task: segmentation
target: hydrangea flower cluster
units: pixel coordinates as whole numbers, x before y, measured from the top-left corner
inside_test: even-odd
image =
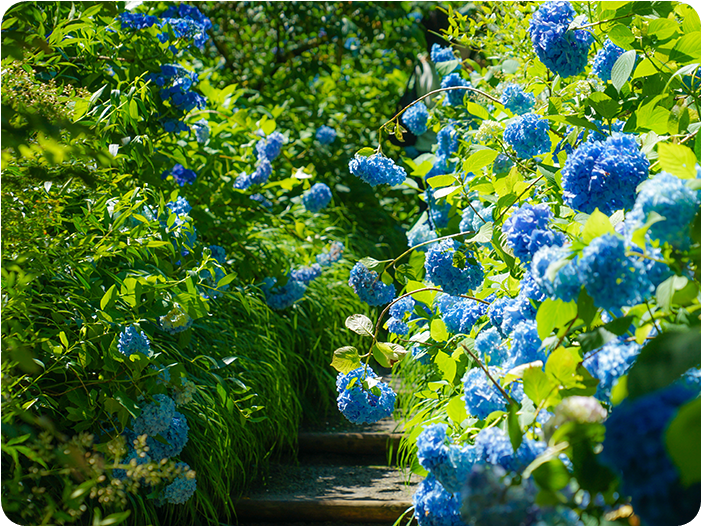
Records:
[[[373,423],[390,416],[394,409],[396,395],[390,386],[377,380],[377,376],[369,366],[362,366],[345,375],[340,373],[337,377],[337,390],[339,394],[337,398],[338,407],[342,414],[350,421],[354,423]],[[373,380],[372,386],[367,390],[363,385],[363,381],[367,379]],[[353,385],[349,388],[349,382],[355,378]],[[378,393],[374,393],[377,389]]]
[[[119,15],[119,17],[121,24],[121,29],[131,29],[138,30],[150,27],[158,23],[158,17],[141,13],[136,13],[124,12]]]
[[[425,264],[426,278],[443,289],[447,293],[451,295],[458,295],[465,294],[470,290],[477,288],[483,281],[484,273],[481,264],[474,260],[472,251],[458,252],[460,245],[455,240],[447,239],[440,242],[427,251]]]
[[[460,495],[462,503],[461,516],[466,525],[537,525],[539,508],[535,503],[537,489],[530,478],[517,485],[511,485],[511,476],[499,465],[480,463],[473,466],[466,479],[465,484]]]
[[[429,118],[429,113],[426,105],[422,102],[418,102],[406,110],[402,115],[402,121],[411,133],[418,136],[424,134],[427,130],[427,122]]]
[[[538,57],[550,70],[564,78],[583,72],[587,63],[588,52],[593,41],[593,37],[590,32],[583,30],[569,30],[568,27],[575,17],[575,13],[569,1],[549,1],[542,4],[530,19],[529,30],[533,46]]]
[[[651,239],[670,244],[674,249],[685,250],[690,247],[690,224],[700,209],[700,191],[694,191],[679,178],[665,172],[661,172],[650,179],[642,183],[632,210],[627,216],[627,225],[631,231],[635,230],[645,224],[650,213],[654,212],[666,218],[654,224],[649,228],[648,235]]]
[[[266,197],[259,193],[257,193],[250,196],[249,195],[249,199],[254,201],[258,203],[263,207],[269,210],[272,206],[272,202],[266,198]]]
[[[308,267],[303,267],[296,269],[292,270],[290,274],[290,279],[296,281],[300,282],[306,285],[317,278],[322,275],[322,269],[320,264],[315,263]]]
[[[496,140],[502,137],[504,130],[504,128],[502,124],[496,121],[488,120],[483,120],[478,129],[475,135],[475,140],[484,143],[488,143]]]
[[[135,326],[129,326],[120,333],[118,343],[118,351],[127,357],[133,354],[142,354],[149,358],[153,354],[148,337],[145,333]]]
[[[611,79],[611,75],[612,67],[620,56],[624,53],[623,49],[616,45],[608,38],[607,38],[601,50],[599,50],[595,56],[593,63],[593,73],[599,77],[605,83]]]
[[[302,195],[302,201],[306,209],[310,212],[315,213],[326,207],[330,203],[332,196],[330,188],[324,183],[315,183],[307,192]]]
[[[515,452],[512,447],[509,437],[504,431],[495,427],[483,428],[476,436],[474,445],[479,458],[493,465],[498,465],[508,471],[521,472],[541,453],[546,449],[547,445],[542,441],[538,441],[525,437],[520,446]]]
[[[159,323],[162,329],[170,334],[174,334],[182,332],[190,328],[193,324],[193,320],[178,303],[174,303],[169,312],[165,315],[159,317]]]
[[[386,322],[385,327],[392,333],[398,335],[406,335],[409,331],[409,326],[403,321],[406,314],[411,313],[415,305],[415,301],[410,297],[406,297],[391,305],[389,311],[390,317]]]
[[[434,424],[428,426],[421,432],[416,441],[418,462],[427,470],[432,471],[442,464],[447,462],[448,458],[448,450],[447,424]]]
[[[454,60],[455,58],[452,47],[443,47],[436,43],[434,43],[430,51],[430,55],[431,61],[435,63],[446,62]]]
[[[535,104],[535,96],[531,93],[524,92],[521,86],[513,83],[509,83],[504,88],[500,98],[500,102],[515,115],[521,115],[531,112]]]
[[[395,296],[395,287],[391,284],[384,284],[376,271],[372,271],[360,262],[356,262],[350,273],[349,284],[354,290],[361,300],[372,306],[388,304]]]
[[[459,224],[459,230],[462,232],[466,232],[471,231],[478,232],[485,223],[492,221],[492,214],[495,208],[493,204],[485,206],[478,200],[471,201],[472,208],[469,204],[461,213],[462,218]]]
[[[162,173],[160,178],[165,179],[171,175],[178,185],[182,187],[186,184],[192,185],[195,181],[198,175],[191,169],[186,169],[180,164],[175,164],[173,168],[169,171],[167,170]]]
[[[514,163],[509,157],[504,154],[499,154],[495,160],[493,164],[493,174],[500,174],[508,172],[514,165]]]
[[[547,228],[553,215],[548,205],[540,204],[533,206],[527,203],[515,210],[504,223],[503,228],[508,245],[513,249],[514,255],[526,263],[530,262],[534,253],[541,247],[560,246],[566,241],[565,235]]]
[[[508,144],[513,147],[518,157],[524,159],[528,159],[541,154],[548,152],[550,148],[550,142],[548,134],[549,125],[547,120],[533,113],[528,113],[517,117],[506,126],[503,136],[504,141]]]
[[[604,141],[586,142],[580,145],[568,158],[562,170],[562,181],[564,201],[569,206],[578,211],[591,213],[597,208],[605,214],[609,215],[618,210],[632,208],[636,198],[636,187],[649,177],[649,162],[639,148],[634,137],[628,134],[615,133]]]
[[[450,155],[458,150],[459,142],[459,133],[454,122],[449,120],[449,123],[440,130],[437,135],[437,146],[436,157],[447,160]]]
[[[269,277],[264,280],[263,289],[268,306],[275,310],[279,310],[286,309],[302,299],[306,291],[306,285],[303,283],[290,277],[285,285],[281,286],[276,286],[276,279]]]
[[[176,216],[188,215],[192,208],[187,200],[181,196],[178,196],[176,201],[167,202],[166,206],[172,213],[178,215]]]
[[[461,77],[460,73],[455,72],[443,77],[441,84],[441,88],[472,87],[471,83]],[[458,106],[463,104],[463,100],[465,95],[468,90],[451,90],[446,92],[446,97],[443,102],[444,106],[450,105],[453,106]]]
[[[196,122],[191,126],[196,138],[196,141],[200,144],[204,144],[208,141],[210,132],[210,128],[207,120],[203,118]]]
[[[321,254],[317,255],[316,260],[319,265],[323,266],[328,266],[342,258],[344,247],[343,243],[335,241],[331,243],[329,250],[324,250]]]
[[[164,488],[159,497],[160,503],[180,504],[184,503],[190,499],[196,490],[197,486],[196,478],[187,464],[180,462],[175,465],[181,472],[174,480],[171,484]]]
[[[504,410],[508,403],[505,399],[502,393],[486,375],[482,368],[477,367],[469,370],[463,377],[465,402],[467,413],[481,420],[486,418],[490,413],[500,410]],[[502,375],[503,371],[499,368],[491,366],[487,368],[493,378],[497,381]]]
[[[334,128],[325,125],[321,125],[316,132],[316,137],[317,141],[324,145],[328,145],[334,142],[337,134]]]
[[[451,494],[443,488],[433,475],[429,474],[418,486],[412,499],[418,524],[421,526],[453,526],[462,525],[462,521],[459,512],[461,503],[459,494]]]
[[[251,185],[258,184],[263,184],[267,182],[272,172],[272,167],[270,162],[267,158],[263,158],[259,160],[253,173],[251,174],[242,173],[235,181],[233,187],[239,190],[247,190]]]
[[[530,269],[534,280],[542,291],[552,299],[560,299],[567,302],[578,298],[581,286],[577,263],[577,259],[567,259],[569,251],[566,247],[550,246],[543,246],[534,253]],[[549,269],[552,264],[553,274],[552,278]]]
[[[502,345],[502,338],[496,327],[490,327],[481,331],[476,337],[474,345],[475,349],[484,360],[493,366],[502,366],[508,357],[508,351],[506,347]]]
[[[471,446],[466,446],[462,448],[455,444],[451,444],[446,433],[448,427],[444,424],[433,424],[424,429],[417,439],[417,454],[420,464],[436,478],[444,489],[450,493],[460,492],[463,483],[472,466],[476,460],[475,449]]]
[[[149,455],[153,461],[158,461],[177,456],[181,453],[188,440],[188,434],[189,428],[185,416],[179,412],[175,411],[168,428],[158,433],[166,441],[165,443],[156,439],[151,436],[147,437],[147,445],[149,448]]]
[[[150,78],[157,86],[161,87],[160,96],[163,101],[168,101],[170,105],[178,110],[182,113],[186,113],[195,108],[203,109],[206,105],[206,99],[201,95],[191,90],[194,85],[198,83],[198,74],[190,71],[178,64],[162,64],[160,67],[160,74],[151,75]]]
[[[207,31],[212,28],[212,24],[210,20],[200,12],[199,8],[183,3],[176,5],[172,5],[160,16],[164,19],[160,26],[166,23],[170,25],[178,39],[192,40],[194,45],[202,51],[208,38]],[[165,34],[159,39],[163,42],[167,39],[167,35]]]
[[[226,262],[226,252],[224,248],[220,246],[216,245],[210,245],[209,248],[211,257],[217,261],[220,265],[224,265]]]
[[[607,428],[601,455],[602,459],[617,470],[622,476],[621,494],[631,496],[634,509],[644,524],[655,525],[671,524],[683,525],[692,520],[699,510],[699,485],[684,489],[679,479],[679,474],[666,449],[663,437],[664,431],[680,406],[699,394],[673,383],[667,387],[634,399],[626,399],[613,409],[606,422]],[[698,497],[690,499],[691,492]]]
[[[168,202],[166,206],[176,217],[174,223],[169,227],[166,218],[160,221],[162,227],[168,231],[173,236],[172,243],[177,247],[178,243],[182,244],[181,253],[184,257],[191,253],[189,249],[193,248],[197,240],[197,232],[191,219],[188,214],[192,208],[186,200],[179,196],[175,202]]]
[[[503,368],[508,369],[524,364],[540,360],[545,364],[546,360],[546,356],[545,352],[541,347],[542,342],[538,335],[536,322],[532,320],[523,320],[518,323],[512,332],[510,337],[512,341],[511,355],[508,361],[502,365]]]
[[[171,398],[164,394],[157,394],[153,396],[154,402],[150,403],[143,408],[140,415],[132,421],[132,430],[137,435],[147,434],[151,437],[166,431],[169,428],[176,413],[175,407],[175,403]]]
[[[646,276],[646,272],[640,260],[626,256],[626,246],[624,240],[615,234],[606,234],[593,240],[583,251],[578,263],[578,269],[580,281],[593,299],[596,306],[609,310],[635,305],[645,300],[654,290],[653,286]]]
[[[428,221],[415,224],[406,234],[408,241],[408,247],[413,247],[421,243],[436,239],[438,235],[432,228]],[[428,244],[418,247],[416,250],[424,252],[435,244]]]
[[[403,183],[407,176],[406,171],[401,167],[397,166],[393,160],[379,154],[375,154],[369,157],[355,156],[349,163],[349,169],[351,173],[373,187],[385,183],[392,185],[397,185]]]
[[[487,305],[470,299],[459,298],[454,303],[441,312],[441,318],[445,324],[448,331],[455,334],[459,333],[468,334],[474,325],[487,311]]]
[[[611,390],[618,379],[628,372],[638,356],[642,346],[634,342],[627,342],[620,339],[616,339],[607,343],[599,349],[593,352],[583,362],[584,366],[595,378],[599,379],[599,384],[595,396],[602,401],[609,401],[611,394]]]
[[[260,139],[255,145],[258,160],[261,161],[265,159],[271,162],[278,156],[280,152],[285,139],[283,135],[279,132],[275,131],[269,135]]]

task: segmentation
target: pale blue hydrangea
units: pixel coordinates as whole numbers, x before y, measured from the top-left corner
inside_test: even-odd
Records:
[[[489,414],[495,411],[504,410],[508,403],[503,394],[487,376],[483,369],[478,367],[474,367],[467,372],[463,378],[465,403],[468,415],[474,416],[481,420],[485,419]],[[501,369],[490,365],[488,369],[493,379],[498,382],[503,373]]]
[[[455,72],[443,77],[441,84],[441,88],[472,87],[471,83],[461,77],[460,73]],[[457,90],[451,90],[446,92],[446,97],[443,102],[443,105],[459,106],[463,104],[464,97],[468,90]]]
[[[184,415],[176,411],[169,426],[158,434],[167,442],[165,443],[151,436],[147,437],[147,445],[149,448],[149,455],[154,461],[158,461],[177,456],[181,453],[188,440],[188,435],[189,427],[186,419]]]
[[[509,145],[513,147],[518,157],[524,159],[528,159],[547,152],[550,150],[549,127],[548,120],[544,119],[538,115],[533,113],[528,113],[514,118],[505,128],[503,136],[504,141]]]
[[[501,328],[504,318],[504,310],[512,303],[512,299],[508,297],[501,297],[493,301],[488,308],[487,314],[491,324],[503,338],[506,337]]]
[[[460,232],[466,232],[471,231],[478,232],[485,223],[493,221],[492,213],[496,207],[493,205],[485,206],[478,200],[472,200],[471,202],[472,208],[469,204],[461,213],[462,218],[459,225]]]
[[[501,336],[496,327],[490,327],[481,331],[477,336],[475,340],[475,349],[484,360],[493,366],[502,366],[507,359],[509,355],[507,347],[503,345]],[[487,358],[489,356],[489,362]]]
[[[451,204],[442,198],[438,200],[434,198],[435,191],[429,188],[425,191],[424,195],[428,205],[428,217],[430,225],[435,229],[441,229],[447,227],[449,220],[449,214],[451,210]]]
[[[470,471],[477,459],[477,453],[473,445],[467,445],[461,446],[454,444],[449,444],[447,451],[448,455],[446,461],[436,466],[432,471],[432,473],[443,487],[450,493],[459,493]]]
[[[391,333],[397,335],[407,335],[409,332],[409,325],[402,320],[395,317],[389,317],[385,323],[384,327]]]
[[[693,367],[688,370],[683,374],[678,382],[683,385],[686,389],[695,391],[700,394],[701,386],[701,372],[700,368]]]
[[[421,526],[447,526],[462,525],[459,509],[461,504],[459,494],[449,494],[431,473],[417,487],[412,499],[415,511],[414,513],[418,523]]]
[[[319,277],[322,273],[322,269],[320,264],[315,263],[310,266],[303,267],[295,269],[290,272],[290,280],[297,281],[307,285],[312,281]]]
[[[165,331],[171,334],[174,334],[182,332],[188,329],[192,326],[193,320],[183,308],[179,304],[174,303],[169,312],[159,318],[160,327]]]
[[[454,121],[450,121],[437,133],[437,147],[436,156],[445,159],[458,150],[459,142],[459,132],[455,125],[458,124]]]
[[[598,51],[593,60],[593,73],[599,77],[605,83],[611,79],[611,74],[612,68],[616,61],[624,52],[624,50],[616,45],[608,38],[607,38],[603,46],[603,48]]]
[[[581,288],[581,284],[577,264],[577,259],[567,259],[570,252],[567,248],[555,246],[543,246],[534,253],[530,268],[533,278],[543,292],[553,299],[560,299],[566,302],[577,300]],[[551,265],[555,265],[551,273],[548,272]]]
[[[357,262],[350,272],[349,284],[354,290],[361,300],[372,306],[388,304],[395,296],[395,287],[391,284],[386,284],[381,281],[380,277],[376,271],[372,271],[360,262]]]
[[[349,163],[349,169],[351,173],[373,187],[386,183],[390,185],[397,185],[403,183],[407,176],[406,171],[401,167],[397,166],[394,161],[380,154],[375,154],[369,157],[359,156],[354,157]]]
[[[593,41],[593,37],[589,31],[583,30],[568,30],[569,25],[575,19],[575,13],[569,1],[549,1],[542,4],[530,19],[529,30],[533,46],[538,57],[550,70],[564,78],[582,73],[586,66],[589,49]]]
[[[411,313],[415,306],[415,301],[412,297],[408,296],[399,300],[392,305],[389,309],[389,314],[395,318],[402,319],[406,314]]]
[[[627,216],[627,221],[632,231],[646,223],[650,213],[654,212],[662,216],[666,219],[658,222],[649,227],[648,236],[653,240],[668,243],[677,250],[686,250],[691,245],[690,232],[690,225],[694,218],[700,211],[700,191],[691,189],[683,180],[666,172],[662,172],[642,183],[632,210]]]
[[[265,158],[260,159],[253,173],[248,177],[249,185],[260,184],[265,184],[268,180],[272,172],[272,167],[269,159]]]
[[[566,204],[577,211],[592,213],[596,208],[608,216],[619,209],[631,209],[636,199],[636,187],[648,178],[649,170],[649,162],[639,148],[634,137],[629,134],[615,133],[604,141],[586,142],[580,145],[567,159],[562,171],[563,198]]]
[[[191,468],[186,464],[181,462],[176,464],[176,467],[181,469],[182,473],[177,476],[172,483],[165,487],[159,496],[159,503],[182,504],[189,500],[196,490],[197,486],[196,478],[187,476]]]
[[[321,144],[326,145],[333,143],[336,138],[337,133],[334,128],[324,125],[318,128],[316,132],[316,138]]]
[[[344,247],[343,243],[337,241],[333,241],[330,245],[329,249],[325,249],[323,252],[316,256],[317,263],[324,267],[328,266],[337,261],[340,260],[343,254]]]
[[[401,118],[403,123],[411,133],[418,136],[424,134],[427,130],[427,124],[429,117],[429,113],[426,105],[422,102],[418,102],[409,108],[403,113]]]
[[[430,51],[430,57],[433,63],[447,62],[450,61],[455,60],[453,50],[450,46],[446,47],[443,47],[436,43],[434,43]]]
[[[455,256],[460,246],[455,240],[447,239],[442,241],[427,251],[425,264],[426,278],[436,285],[442,287],[443,291],[451,295],[457,295],[466,294],[471,290],[476,288],[482,283],[484,275],[482,267],[479,262],[475,260],[472,251],[468,250],[463,251],[463,255]],[[458,266],[454,265],[454,259],[459,260],[463,258],[463,262],[458,261]]]
[[[258,203],[263,207],[267,209],[271,209],[272,207],[272,202],[266,198],[266,197],[259,193],[256,193],[249,196],[249,199]]]
[[[192,125],[192,129],[195,135],[197,143],[203,144],[208,141],[210,132],[210,128],[207,120],[203,118],[196,122]]]
[[[438,235],[431,227],[430,223],[426,221],[424,222],[415,224],[406,234],[408,241],[408,247],[412,247],[421,243],[436,239]],[[428,244],[419,247],[415,250],[426,252],[431,247],[436,244]]]
[[[541,347],[542,342],[538,335],[536,322],[532,320],[524,320],[517,324],[510,336],[512,341],[510,357],[506,364],[502,365],[506,370],[520,365],[540,360],[545,364],[546,360],[546,356],[545,352]]]
[[[167,170],[162,173],[160,178],[165,179],[171,175],[178,185],[182,187],[186,184],[192,185],[195,181],[197,177],[197,175],[194,171],[189,169],[185,169],[183,165],[179,164],[175,164],[173,168],[169,171]]]
[[[483,429],[475,436],[475,448],[478,455],[478,459],[483,460],[493,465],[499,465],[507,471],[521,472],[541,453],[548,447],[544,442],[525,437],[516,452],[514,451],[508,435],[500,429],[495,427]]]
[[[431,356],[424,347],[418,344],[414,344],[411,348],[410,351],[412,359],[425,366],[431,363]]]
[[[504,88],[499,101],[514,114],[519,115],[525,114],[531,112],[535,104],[535,96],[531,93],[527,93],[523,91],[522,87],[516,84],[508,83]]]
[[[340,373],[337,377],[337,389],[339,393],[337,400],[338,407],[342,414],[350,421],[354,423],[373,423],[390,416],[393,412],[396,395],[390,386],[385,383],[376,380],[374,387],[370,389],[364,389],[362,381],[367,378],[374,379],[378,378],[369,366],[362,366],[345,375]],[[349,390],[348,385],[352,379],[356,379]],[[379,390],[379,394],[373,393],[374,390]]]
[[[141,354],[147,357],[153,356],[153,352],[151,351],[149,339],[145,333],[135,326],[129,326],[120,333],[118,341],[118,351],[128,357],[133,354]]]
[[[417,448],[417,457],[420,464],[427,470],[432,471],[448,460],[448,442],[447,431],[448,427],[445,423],[428,425],[419,435],[416,442]]]
[[[279,132],[275,131],[269,135],[260,139],[256,144],[257,157],[259,161],[264,160],[273,161],[279,154],[285,139],[283,135]]]
[[[473,300],[458,297],[456,301],[449,307],[442,310],[441,317],[449,333],[455,334],[459,333],[468,334],[474,325],[482,316],[486,314],[488,305]]]
[[[175,406],[175,402],[171,398],[164,394],[157,394],[153,397],[153,401],[142,408],[140,415],[132,421],[132,430],[138,436],[144,434],[154,436],[166,431],[169,428],[176,413]]]
[[[534,253],[540,248],[546,246],[559,246],[566,242],[566,237],[562,233],[554,231],[547,226],[554,215],[547,204],[538,204],[534,206],[527,203],[515,210],[503,224],[503,231],[506,236],[507,244],[512,248],[514,255],[526,263],[530,262]]]
[[[595,351],[588,353],[583,362],[585,367],[599,382],[595,396],[602,401],[609,401],[611,390],[619,378],[627,373],[634,363],[639,354],[642,347],[634,341],[626,342],[620,338],[611,341]]]
[[[325,184],[320,182],[315,184],[306,192],[302,196],[302,200],[303,204],[308,211],[314,213],[318,212],[329,204],[332,198],[331,189]]]
[[[654,292],[653,286],[646,276],[645,270],[639,260],[626,255],[626,247],[623,239],[613,234],[606,234],[593,240],[583,251],[578,263],[578,269],[580,280],[593,300],[596,306],[608,310],[616,309],[626,306],[632,306],[642,302]]]
[[[226,252],[224,248],[220,246],[216,245],[210,245],[209,248],[211,253],[211,257],[217,261],[221,265],[226,265]]]
[[[299,281],[289,278],[286,284],[282,286],[276,286],[276,279],[268,277],[264,282],[263,289],[268,306],[275,310],[280,310],[288,308],[302,299],[306,291],[306,285]]]

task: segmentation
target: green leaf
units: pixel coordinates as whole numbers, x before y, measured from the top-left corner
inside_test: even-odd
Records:
[[[456,182],[456,178],[452,175],[440,175],[438,176],[434,176],[428,179],[427,178],[427,183],[433,188],[438,188],[446,186]]]
[[[349,315],[345,321],[346,327],[359,335],[373,337],[374,331],[374,327],[372,321],[366,316],[362,314]]]
[[[131,514],[131,510],[126,510],[126,511],[114,513],[109,515],[103,519],[94,523],[94,525],[104,525],[102,526],[116,525],[120,524],[126,520]]]
[[[493,222],[489,221],[481,226],[477,234],[467,240],[468,242],[483,243],[489,243],[493,236]],[[486,217],[482,219],[487,219]]]
[[[459,191],[463,187],[460,185],[453,185],[455,186],[446,187],[439,189],[434,192],[434,199],[437,199],[449,196],[450,195]]]
[[[237,277],[237,273],[231,273],[226,275],[218,281],[217,285],[217,289],[218,288],[222,287],[230,283]]]
[[[638,228],[633,231],[632,236],[632,242],[644,251],[646,251],[646,235],[651,226],[654,224],[666,219],[655,211],[650,212],[647,220],[645,224]]]
[[[636,50],[631,50],[625,52],[617,59],[612,68],[611,75],[611,80],[614,87],[619,92],[630,76],[636,61]]]
[[[585,243],[589,244],[593,240],[598,237],[608,233],[615,233],[614,229],[609,219],[609,217],[601,212],[596,208],[589,217],[582,231],[582,237]]]
[[[392,367],[393,364],[401,359],[408,351],[398,344],[387,342],[376,342],[373,347],[372,352],[374,357],[382,367]]]
[[[587,98],[586,104],[590,104],[600,115],[607,119],[612,119],[619,113],[619,104],[609,96],[602,92],[594,92]]]
[[[679,38],[670,54],[670,60],[683,64],[694,61],[698,62],[701,60],[700,41],[702,37],[700,31],[695,31]]]
[[[409,280],[406,286],[406,292],[410,292],[412,293],[411,297],[416,300],[424,303],[430,307],[433,303],[434,298],[437,294],[437,291],[422,291],[417,293],[413,293],[413,291],[428,287],[421,282]]]
[[[509,406],[509,410],[507,418],[507,423],[508,433],[513,450],[516,452],[522,442],[523,437],[521,429],[519,424],[519,420],[517,412],[519,411],[519,405],[515,403],[511,402]]]
[[[469,100],[466,105],[467,112],[479,118],[484,119],[489,119],[490,115],[485,108]]]
[[[457,369],[457,365],[456,360],[446,353],[440,352],[434,357],[434,361],[438,367],[442,374],[442,378],[448,381],[449,383],[453,383],[456,373]]]
[[[627,376],[627,388],[630,398],[635,398],[666,386],[677,379],[690,368],[699,366],[701,350],[700,341],[700,330],[699,326],[688,331],[673,331],[657,336],[645,346]]]
[[[334,351],[332,361],[330,365],[343,374],[346,374],[355,369],[361,366],[361,362],[359,354],[356,348],[351,346],[345,346]]]
[[[532,367],[525,370],[522,375],[524,390],[525,394],[538,406],[552,393],[557,385],[540,367]]]
[[[452,60],[436,63],[436,70],[440,77],[443,77],[453,72],[456,68],[460,66],[462,61],[457,59],[456,60]]]
[[[659,285],[656,290],[656,299],[661,308],[666,310],[670,310],[675,292],[681,290],[686,287],[689,281],[686,277],[680,276],[671,276]]]
[[[502,68],[503,73],[510,75],[516,73],[520,66],[520,62],[516,60],[512,59],[508,59],[503,61],[501,65],[501,70]]]
[[[370,257],[365,257],[358,261],[371,271],[381,272],[384,270],[385,264],[392,261],[391,259],[380,261]]]
[[[100,307],[103,311],[113,306],[117,295],[116,284],[113,284],[105,293],[102,298],[100,302]]]
[[[577,384],[576,373],[577,366],[581,359],[577,350],[560,347],[553,351],[549,356],[546,363],[545,368],[546,373],[555,379],[565,388],[573,387]]]
[[[448,333],[444,322],[439,318],[432,320],[430,327],[430,333],[432,338],[437,342],[445,342],[448,338]]]
[[[665,18],[658,18],[651,21],[648,26],[648,37],[654,37],[660,41],[666,40],[674,35],[678,31],[679,25],[676,21]]]
[[[700,482],[700,475],[702,471],[702,442],[701,401],[698,397],[680,407],[663,434],[668,453],[679,470],[682,485],[687,487],[692,484]]]
[[[603,327],[598,327],[591,331],[577,335],[577,339],[581,346],[583,353],[586,353],[600,348],[607,343],[617,338],[617,335],[609,331]]]
[[[540,340],[544,340],[555,329],[563,326],[574,319],[578,313],[577,305],[575,301],[565,302],[559,299],[553,300],[547,297],[539,307],[536,316],[537,329]]]
[[[663,170],[682,179],[696,179],[696,168],[697,160],[693,151],[689,148],[682,145],[670,143],[658,143],[659,162]]]
[[[627,49],[635,39],[635,36],[628,27],[622,24],[615,24],[607,33],[607,34],[611,41],[616,45],[624,49]]]
[[[377,153],[375,149],[368,147],[364,147],[357,151],[355,155],[357,156],[364,157],[369,157]]]
[[[591,324],[597,312],[597,308],[594,304],[594,300],[587,292],[584,288],[581,288],[577,303],[579,317],[587,327]]]
[[[453,396],[449,401],[446,407],[447,414],[450,419],[456,423],[460,424],[468,418],[467,411],[466,412],[465,402],[461,396]]]
[[[569,483],[571,476],[567,468],[561,460],[554,457],[539,466],[530,473],[540,488],[555,491],[565,488]]]
[[[477,173],[481,169],[493,162],[499,154],[497,151],[485,148],[477,151],[471,155],[463,164],[463,171]]]
[[[659,73],[655,66],[650,59],[646,58],[638,64],[633,74],[632,79],[649,76]]]

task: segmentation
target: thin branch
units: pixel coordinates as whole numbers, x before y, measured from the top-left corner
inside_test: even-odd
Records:
[[[491,375],[488,369],[477,357],[477,356],[462,343],[461,342],[460,346],[477,362],[480,367],[485,373],[488,378],[499,390],[508,402],[518,404]]]

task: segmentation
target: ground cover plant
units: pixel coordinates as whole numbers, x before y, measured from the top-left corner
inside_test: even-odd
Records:
[[[442,87],[414,101],[378,130],[377,137],[350,160],[349,171],[373,187],[405,185],[413,177],[426,187],[417,197],[427,205],[408,231],[408,249],[390,260],[363,258],[356,263],[348,280],[359,298],[377,310],[373,319],[357,312],[345,320],[349,333],[366,337],[363,347],[345,346],[334,351],[339,409],[350,421],[371,422],[402,408],[405,418],[404,459],[409,470],[425,477],[413,496],[413,515],[420,525],[685,524],[700,510],[700,24],[698,15],[689,5],[672,2],[548,2],[540,3],[478,3],[470,17],[449,6],[448,46],[431,49]],[[387,136],[423,132],[427,127],[438,135],[433,151],[417,157],[385,154]],[[409,395],[397,396],[373,371],[370,359],[401,372]],[[461,48],[479,51],[475,61],[455,52]]]

